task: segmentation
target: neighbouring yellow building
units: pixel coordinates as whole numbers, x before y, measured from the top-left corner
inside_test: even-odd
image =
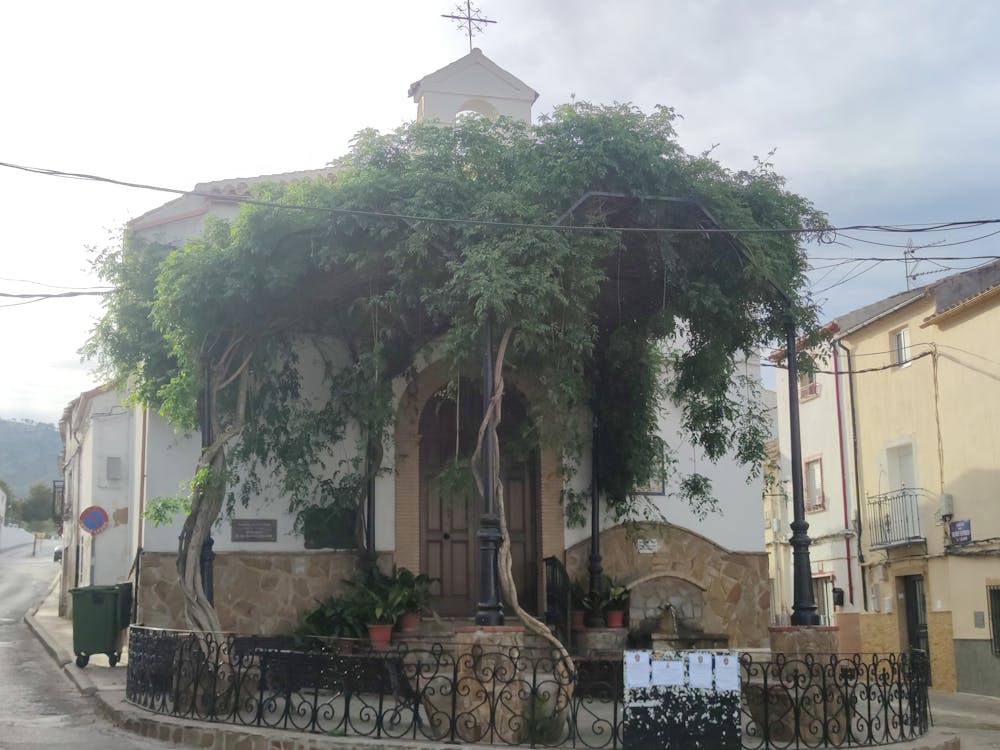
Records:
[[[866,651],[929,650],[934,688],[1000,696],[1000,351],[1000,262],[994,262],[881,302],[877,315],[844,316],[834,336],[847,358],[855,438],[854,463],[866,610],[858,615],[862,647]]]

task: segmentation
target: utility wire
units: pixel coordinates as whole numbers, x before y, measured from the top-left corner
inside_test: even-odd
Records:
[[[1000,255],[979,255],[977,256],[925,256],[917,258],[918,261],[930,260],[941,261],[953,261],[976,260],[992,261],[1000,259]],[[903,262],[907,259],[902,258],[886,257],[864,257],[844,258],[821,256],[810,256],[809,260],[830,261],[850,260],[863,261],[894,262]]]
[[[1000,234],[1000,229],[989,233],[967,239],[950,242],[934,243],[934,247],[948,247],[967,244],[985,239]],[[873,245],[903,249],[910,247],[905,244],[891,243],[887,243],[841,234],[842,237],[852,241]]]
[[[850,374],[861,374],[878,372],[890,369],[897,369],[904,364],[915,361],[934,354],[932,350],[909,357],[905,363],[893,363],[881,366],[861,369],[851,370]],[[761,366],[777,369],[787,370],[787,364],[760,361]],[[848,374],[848,371],[842,371],[838,372],[832,370],[814,369],[810,371],[818,374],[839,375]]]
[[[56,285],[46,283],[27,279],[10,278],[0,277],[0,281],[31,284],[56,289],[80,291],[88,290],[105,291],[111,291],[111,287],[99,287],[93,286],[83,287]]]
[[[0,292],[0,298],[29,299],[36,300],[66,298],[84,296],[103,296],[112,293],[114,289],[109,289],[102,291],[71,291],[56,293],[10,293]]]
[[[793,228],[728,228],[614,227],[562,224],[539,224],[520,222],[511,222],[452,217],[409,215],[380,211],[291,204],[256,199],[245,196],[229,195],[193,190],[185,190],[123,180],[97,175],[9,163],[0,161],[0,167],[46,176],[83,180],[172,194],[202,197],[217,201],[293,210],[315,211],[334,214],[353,215],[409,221],[497,227],[511,229],[533,229],[557,231],[606,231],[663,234],[798,235],[829,234],[846,231],[865,231],[895,233],[921,233],[999,224],[1000,218],[894,225],[862,224],[839,227]]]

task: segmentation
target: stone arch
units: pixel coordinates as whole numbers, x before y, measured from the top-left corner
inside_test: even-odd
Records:
[[[737,552],[726,549],[701,534],[673,524],[646,522],[627,526],[617,525],[601,531],[602,562],[605,573],[633,590],[644,583],[673,579],[673,588],[694,587],[687,592],[693,600],[695,590],[701,593],[702,603],[699,627],[703,633],[726,634],[729,644],[744,647],[767,646],[770,604],[767,558],[766,552]],[[586,579],[590,540],[585,539],[566,550],[566,566],[573,580]],[[641,538],[650,542],[643,547],[654,552],[639,552],[637,541]],[[647,600],[642,607],[646,611],[656,603]],[[648,588],[655,589],[661,585],[653,583]],[[683,613],[689,620],[693,613]]]
[[[408,384],[398,402],[394,432],[395,490],[395,563],[415,571],[421,570],[420,527],[420,442],[419,425],[421,412],[429,400],[447,384],[452,373],[446,361],[436,360],[420,370]],[[539,557],[539,572],[538,591],[544,596],[544,568],[540,560],[553,555],[561,557],[564,549],[564,526],[561,502],[562,484],[558,458],[553,450],[542,447],[539,456],[538,507],[535,548]],[[511,377],[506,377],[530,402],[535,391],[530,384]]]
[[[457,108],[454,117],[456,121],[462,116],[470,113],[474,113],[492,119],[496,119],[499,114],[495,106],[487,100],[479,98],[472,98],[464,101]]]

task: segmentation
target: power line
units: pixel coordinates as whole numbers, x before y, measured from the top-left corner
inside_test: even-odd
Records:
[[[46,176],[89,181],[179,195],[202,197],[218,201],[292,210],[314,211],[333,214],[352,215],[408,221],[496,227],[510,229],[533,229],[555,231],[602,231],[669,234],[790,235],[831,235],[845,231],[864,231],[894,233],[922,233],[1000,224],[1000,218],[895,225],[861,224],[838,227],[796,228],[686,228],[664,227],[608,227],[584,225],[526,223],[452,217],[410,215],[381,211],[327,207],[311,205],[291,204],[256,199],[245,196],[229,195],[193,190],[185,190],[137,182],[127,181],[98,175],[16,164],[0,161],[0,167]]]
[[[31,284],[56,289],[80,291],[88,290],[107,291],[111,291],[111,287],[98,287],[94,286],[82,287],[58,285],[50,284],[43,282],[27,279],[12,278],[0,277],[0,281]]]
[[[967,244],[985,239],[1000,234],[1000,229],[972,238],[950,242],[933,243],[935,247],[948,247]],[[842,234],[841,236],[851,241],[880,246],[903,249],[907,248],[908,244],[888,243],[880,242]]]
[[[1000,255],[979,255],[977,256],[925,256],[918,259],[920,260],[951,261],[976,260],[992,261],[1000,259]],[[860,261],[897,262],[904,262],[904,258],[884,257],[864,257],[842,258],[822,256],[811,256],[809,260],[830,261],[839,261],[843,260]]]
[[[859,270],[854,269],[838,281],[822,289],[813,291],[814,294],[822,294],[857,278],[877,268],[879,264],[877,262]],[[859,264],[859,266],[867,261],[863,260]]]
[[[838,371],[818,369],[811,370],[811,372],[822,374],[834,375],[857,374],[863,374],[883,371],[890,369],[898,369],[902,363],[892,363],[886,365],[861,369],[857,369],[848,371]],[[769,367],[777,369],[787,370],[787,365],[779,363],[761,361],[761,367]],[[909,357],[906,361],[907,363],[915,361],[934,354],[932,350]]]
[[[56,293],[10,293],[0,292],[0,298],[29,299],[39,300],[48,299],[67,298],[83,296],[103,296],[117,290],[111,289],[100,291],[71,291]]]

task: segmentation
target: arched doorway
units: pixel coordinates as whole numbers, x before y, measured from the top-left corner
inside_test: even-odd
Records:
[[[439,581],[433,587],[435,611],[444,616],[469,617],[476,612],[478,564],[478,541],[476,537],[482,510],[482,501],[468,468],[482,414],[482,391],[469,381],[462,380],[455,394],[441,391],[430,397],[422,410],[419,421],[420,475],[421,570]],[[515,581],[521,605],[530,612],[537,612],[538,586],[537,524],[539,484],[539,454],[536,445],[526,445],[527,409],[524,399],[517,392],[510,392],[504,397],[502,422],[500,429],[501,467]]]

